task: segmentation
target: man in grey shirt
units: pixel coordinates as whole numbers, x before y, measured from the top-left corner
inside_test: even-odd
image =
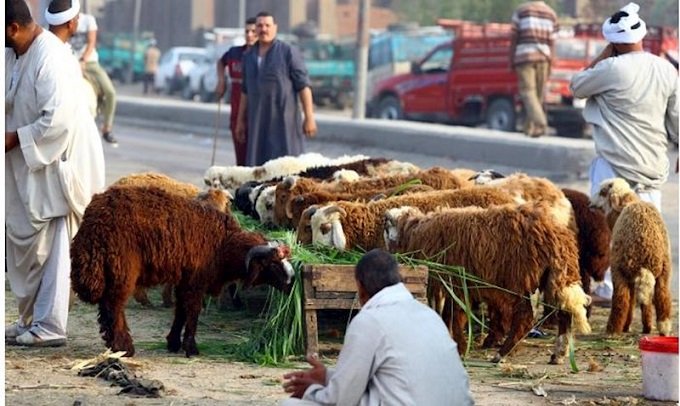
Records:
[[[473,405],[467,374],[459,357],[456,343],[451,339],[441,318],[430,308],[414,299],[401,281],[396,260],[391,254],[379,249],[375,249],[362,256],[354,271],[362,309],[348,326],[343,347],[339,355],[336,368],[328,369],[312,356],[307,358],[313,368],[303,371],[285,374],[284,390],[293,396],[280,403],[285,406],[304,405],[419,405]]]
[[[652,203],[661,211],[661,185],[666,182],[669,172],[669,164],[667,156],[668,139],[678,144],[678,109],[677,88],[678,72],[670,62],[643,50],[642,41],[647,32],[645,24],[638,14],[639,5],[630,3],[604,22],[602,31],[609,44],[588,68],[572,77],[571,89],[575,97],[588,98],[583,114],[586,121],[592,124],[596,155],[590,169],[591,196],[596,194],[602,181],[616,177],[624,178],[632,185],[642,200]],[[595,290],[596,295],[611,299],[611,279],[606,277],[605,285]]]

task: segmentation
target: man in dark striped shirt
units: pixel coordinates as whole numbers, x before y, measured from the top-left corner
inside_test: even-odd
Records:
[[[539,137],[545,134],[547,129],[547,120],[542,106],[544,86],[549,76],[552,57],[554,36],[558,28],[556,12],[543,1],[530,1],[520,5],[515,11],[512,17],[512,25],[513,33],[511,47],[511,66],[517,73],[519,84],[519,90],[526,114],[524,133],[531,137]]]

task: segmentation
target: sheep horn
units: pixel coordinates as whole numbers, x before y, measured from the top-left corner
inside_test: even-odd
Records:
[[[264,257],[271,256],[273,252],[279,248],[277,246],[273,246],[269,244],[255,246],[250,249],[247,254],[245,259],[246,271],[248,272],[250,268],[250,264],[253,259]]]
[[[346,211],[341,208],[340,207],[335,205],[332,205],[325,208],[324,213],[326,216],[330,216],[331,214],[338,213],[342,216],[346,216]]]
[[[305,211],[309,217],[313,216],[316,212],[318,208],[318,206],[317,205],[313,205],[306,209]]]
[[[282,183],[282,186],[287,189],[291,189],[294,186],[295,182],[295,177],[291,176],[287,176]]]

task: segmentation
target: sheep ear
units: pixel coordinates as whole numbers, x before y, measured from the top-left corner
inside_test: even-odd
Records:
[[[610,192],[609,199],[609,203],[613,210],[617,211],[621,211],[622,209],[622,205],[621,196],[617,194],[611,194]]]

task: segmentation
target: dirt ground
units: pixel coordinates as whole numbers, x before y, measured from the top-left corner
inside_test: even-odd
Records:
[[[144,308],[131,300],[126,312],[137,353],[130,363],[137,377],[161,381],[165,388],[161,398],[150,399],[117,394],[121,388],[99,378],[81,377],[71,367],[81,361],[94,358],[106,349],[98,335],[96,307],[79,302],[72,308],[69,320],[69,337],[67,347],[40,349],[5,346],[5,401],[7,405],[244,405],[254,406],[275,405],[286,396],[281,389],[282,375],[287,371],[304,365],[298,360],[283,368],[264,367],[251,363],[237,362],[220,350],[222,345],[243,339],[257,313],[252,311],[218,310],[213,305],[200,317],[197,339],[201,356],[188,359],[181,354],[170,354],[165,349],[165,337],[172,321],[172,310],[161,307]],[[591,321],[595,334],[576,338],[576,361],[580,372],[572,373],[568,364],[557,366],[547,364],[554,337],[524,340],[502,365],[493,365],[489,361],[494,351],[473,350],[466,360],[474,399],[480,405],[653,405],[664,403],[647,401],[642,396],[641,362],[637,342],[640,336],[633,333],[617,338],[607,338],[602,334],[608,313],[607,308],[595,308]],[[321,356],[328,365],[333,365],[339,348],[336,328],[323,327],[334,324],[332,320],[324,322],[324,313],[320,312]],[[16,308],[11,292],[5,288],[5,321],[9,322],[16,319]],[[640,331],[639,312],[635,313],[634,331]],[[674,331],[677,327],[677,302],[674,306]],[[158,292],[153,291],[151,300],[159,304]]]

